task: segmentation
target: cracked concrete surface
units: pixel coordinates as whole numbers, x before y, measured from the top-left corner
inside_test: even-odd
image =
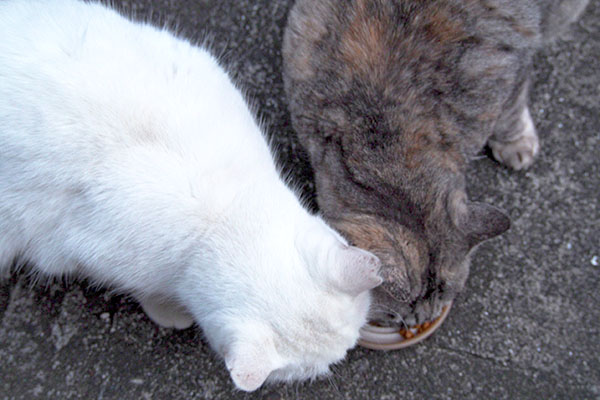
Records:
[[[153,325],[134,301],[86,286],[85,281],[57,282],[45,286],[31,284],[25,275],[14,273],[0,284],[0,399],[270,399],[536,399],[600,399],[600,296],[599,292],[600,222],[599,136],[600,116],[600,4],[593,2],[569,34],[536,57],[531,112],[541,136],[541,154],[530,170],[515,174],[486,157],[474,161],[469,176],[471,197],[501,206],[510,213],[514,226],[504,235],[481,246],[474,257],[467,288],[457,300],[445,325],[424,343],[401,351],[384,353],[357,348],[337,366],[331,378],[302,384],[268,386],[251,395],[235,391],[221,361],[211,353],[197,328],[177,332]],[[128,0],[120,3],[141,17],[175,25],[181,33],[196,42],[208,36],[213,47],[255,102],[260,115],[278,147],[278,155],[310,200],[312,196],[311,174],[292,131],[283,96],[280,50],[283,27],[292,1],[247,0]]]

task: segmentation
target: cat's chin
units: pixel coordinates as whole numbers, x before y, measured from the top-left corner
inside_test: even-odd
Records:
[[[398,327],[402,328],[411,327],[419,324],[430,323],[440,317],[444,309],[452,305],[452,300],[434,298],[436,299],[421,299],[413,303],[386,302],[380,305],[376,301],[372,308],[372,310],[369,316],[369,322],[378,326],[389,327]]]

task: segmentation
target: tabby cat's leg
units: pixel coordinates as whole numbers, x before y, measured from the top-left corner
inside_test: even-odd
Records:
[[[150,319],[157,324],[168,328],[185,329],[191,326],[194,322],[193,317],[181,306],[175,303],[156,298],[149,297],[151,298],[144,298],[140,303],[143,309]]]
[[[533,162],[535,157],[539,151],[539,142],[535,127],[527,105],[528,81],[525,81],[519,88],[515,95],[505,107],[495,126],[493,134],[487,142],[492,150],[495,159],[516,170],[520,170],[529,167]]]

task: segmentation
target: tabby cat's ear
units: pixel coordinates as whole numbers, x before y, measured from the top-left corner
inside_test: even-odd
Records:
[[[480,202],[472,202],[468,200],[465,192],[461,190],[456,190],[451,192],[448,198],[448,211],[456,227],[465,235],[469,249],[484,241],[499,235],[510,228],[510,219],[503,210],[494,206]]]
[[[467,211],[465,216],[459,220],[458,228],[466,235],[469,247],[473,247],[486,240],[490,239],[503,233],[510,228],[510,219],[503,210],[485,203],[475,202],[468,202],[466,209]]]

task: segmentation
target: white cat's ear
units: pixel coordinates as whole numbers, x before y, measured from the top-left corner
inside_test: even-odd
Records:
[[[384,281],[379,275],[380,261],[376,256],[369,252],[353,246],[343,246],[337,251],[335,264],[330,267],[330,273],[329,278],[331,283],[339,290],[345,293],[355,296],[363,292],[374,288],[380,285]]]
[[[226,360],[227,369],[229,370],[231,378],[238,389],[249,392],[254,391],[262,385],[272,371],[272,370],[266,362],[269,360],[263,360],[260,352],[253,354],[237,354]]]
[[[248,331],[249,336],[235,342],[226,352],[224,357],[227,368],[234,383],[238,389],[250,392],[259,388],[265,381],[273,370],[278,367],[278,358],[272,340],[268,337],[262,337],[258,336],[256,331]]]

